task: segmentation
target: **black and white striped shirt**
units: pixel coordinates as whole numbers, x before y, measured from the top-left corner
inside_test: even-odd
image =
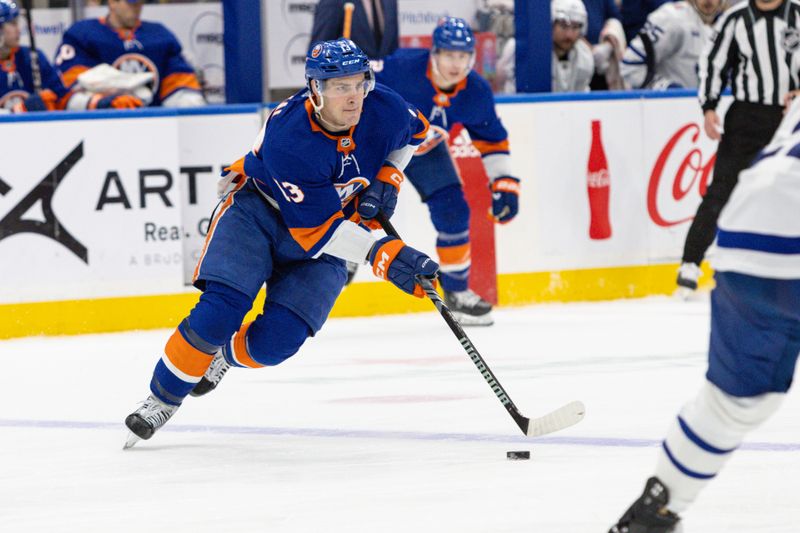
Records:
[[[735,5],[722,15],[715,25],[715,33],[699,60],[699,97],[703,110],[716,109],[721,93],[729,81],[735,100],[771,105],[782,105],[785,93],[800,88],[800,0],[785,0],[782,5],[772,11],[762,12],[756,6],[755,0],[748,0]]]

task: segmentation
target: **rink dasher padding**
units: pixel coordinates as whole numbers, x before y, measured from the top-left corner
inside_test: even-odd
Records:
[[[0,338],[45,334],[72,334],[174,326],[195,303],[199,294],[188,286],[217,199],[215,186],[220,169],[248,150],[262,122],[262,106],[244,105],[178,111],[157,109],[122,112],[70,113],[0,117],[6,156],[0,159]],[[495,227],[500,305],[521,305],[540,302],[595,300],[671,293],[686,231],[711,171],[715,147],[700,131],[701,115],[694,97],[686,93],[518,96],[499,99],[498,111],[510,134],[514,174],[523,180],[520,215],[510,224]],[[331,316],[336,317],[429,311],[431,303],[406,296],[387,283],[375,283],[369,268],[360,269],[354,285],[344,291]],[[613,232],[608,239],[592,239],[588,232],[592,215],[589,204],[587,168],[593,122],[599,122],[608,168],[609,203],[607,215]],[[435,255],[435,235],[425,206],[411,187],[404,187],[393,222],[409,244]],[[40,139],[49,139],[44,151]]]
[[[199,293],[194,291],[179,294],[28,303],[0,305],[0,339],[40,335],[66,335],[166,328],[175,327],[188,313],[198,300]],[[539,303],[603,300],[673,293],[676,265],[656,265],[647,267],[625,267],[592,270],[499,275],[498,286],[501,305],[515,306]],[[386,282],[365,282],[353,284],[345,289],[339,298],[330,316],[336,318],[373,316],[434,311],[432,302],[407,295]],[[263,307],[266,292],[262,289],[245,321],[253,320]],[[701,287],[711,286],[711,270],[704,263]]]

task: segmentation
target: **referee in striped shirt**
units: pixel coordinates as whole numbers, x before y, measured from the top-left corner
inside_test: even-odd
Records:
[[[782,119],[784,108],[800,86],[800,0],[746,0],[735,5],[722,15],[715,25],[715,35],[699,59],[699,96],[704,114],[704,131],[713,140],[720,140],[712,181],[698,209],[687,236],[677,282],[685,290],[695,290],[700,273],[699,265],[715,237],[718,216],[729,198],[738,180],[738,175],[770,140]],[[724,131],[720,126],[720,119],[716,111],[721,93],[729,83],[735,99],[725,116]]]

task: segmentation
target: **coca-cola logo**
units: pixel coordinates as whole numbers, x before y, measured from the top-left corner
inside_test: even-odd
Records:
[[[649,215],[652,221],[659,226],[666,227],[674,226],[693,220],[698,200],[705,195],[712,173],[716,157],[716,152],[704,163],[703,153],[697,145],[700,137],[701,127],[695,123],[690,123],[683,126],[671,137],[658,156],[650,176],[647,195],[647,206]],[[669,187],[669,192],[663,191],[663,187]],[[681,151],[687,148],[684,156]]]
[[[598,188],[610,186],[610,175],[608,169],[601,169],[601,170],[593,172],[588,173],[587,179],[588,187]]]

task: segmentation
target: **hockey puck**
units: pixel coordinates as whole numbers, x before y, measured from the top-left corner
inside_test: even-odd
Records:
[[[512,460],[526,460],[530,459],[530,451],[507,451],[507,459]]]

